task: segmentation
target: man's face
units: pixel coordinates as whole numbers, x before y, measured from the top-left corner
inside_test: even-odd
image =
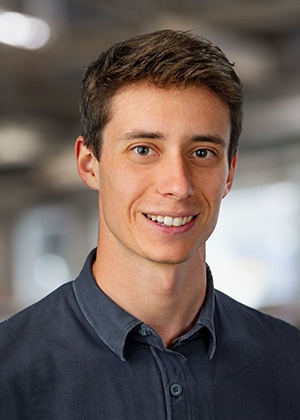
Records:
[[[176,264],[186,261],[197,253],[204,245],[216,225],[221,200],[230,190],[235,167],[235,157],[230,169],[228,165],[228,152],[230,137],[230,115],[228,106],[213,92],[205,87],[194,87],[183,89],[161,89],[146,85],[132,85],[117,93],[111,104],[111,119],[104,129],[103,136],[103,147],[100,162],[95,161],[97,188],[99,192],[100,246],[110,247],[111,251],[130,258],[144,259],[159,263]]]

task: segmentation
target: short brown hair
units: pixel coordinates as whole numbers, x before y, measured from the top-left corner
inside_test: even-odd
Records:
[[[93,152],[96,158],[100,159],[103,129],[110,119],[110,103],[113,96],[122,88],[129,85],[145,82],[163,88],[175,87],[206,86],[212,90],[229,105],[231,120],[231,135],[228,159],[230,163],[237,150],[242,127],[243,88],[240,80],[233,68],[234,64],[230,62],[220,48],[214,45],[208,40],[188,32],[169,30],[163,30],[133,37],[125,41],[117,43],[102,53],[97,60],[91,63],[87,70],[81,86],[80,112],[81,116],[81,130],[85,143]]]

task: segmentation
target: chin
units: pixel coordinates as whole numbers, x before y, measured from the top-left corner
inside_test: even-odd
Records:
[[[156,257],[154,256],[146,258],[148,259],[148,260],[158,264],[165,265],[177,265],[185,263],[191,260],[192,256],[196,254],[196,252],[195,253],[191,254],[169,255],[171,254],[163,256],[162,254]],[[199,260],[198,254],[197,252],[197,260],[198,258]]]

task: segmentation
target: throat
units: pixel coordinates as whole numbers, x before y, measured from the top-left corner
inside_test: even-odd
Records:
[[[176,340],[190,330],[195,324],[197,320],[203,304],[204,297],[201,293],[197,293],[188,299],[183,296],[177,296],[173,301],[169,300],[168,304],[165,298],[163,301],[156,301],[156,306],[155,311],[153,306],[143,313],[141,320],[146,324],[151,326],[159,335],[163,341],[166,348],[171,348]]]
[[[188,279],[182,277],[179,279],[161,278],[159,282],[156,280],[152,285],[147,294],[147,300],[140,296],[138,301],[139,307],[135,306],[132,310],[136,311],[134,315],[144,323],[151,326],[159,335],[162,339],[166,347],[170,348],[179,337],[186,333],[194,326],[202,307],[205,298],[206,290],[206,275],[201,276],[198,270],[197,278],[191,275]]]
[[[180,264],[159,264],[144,260],[143,263],[131,259],[129,264],[116,258],[113,271],[110,264],[106,264],[107,259],[99,252],[93,267],[93,272],[97,283],[104,293],[123,309],[142,322],[152,327],[160,335],[166,346],[170,346],[177,338],[186,332],[193,326],[204,300],[206,291],[206,268],[204,258],[204,252],[202,249],[187,262]]]

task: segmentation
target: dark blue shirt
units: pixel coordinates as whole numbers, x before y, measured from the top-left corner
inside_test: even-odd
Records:
[[[0,324],[0,420],[7,420],[120,420],[188,420],[192,419],[233,420],[300,420],[300,333],[296,328],[238,303],[220,292],[214,290],[211,274],[207,267],[208,288],[205,302],[196,324],[191,331],[178,339],[171,349],[166,349],[155,331],[124,311],[107,297],[98,287],[92,276],[91,267],[96,251],[89,256],[82,271],[76,280],[63,286],[38,303]]]

